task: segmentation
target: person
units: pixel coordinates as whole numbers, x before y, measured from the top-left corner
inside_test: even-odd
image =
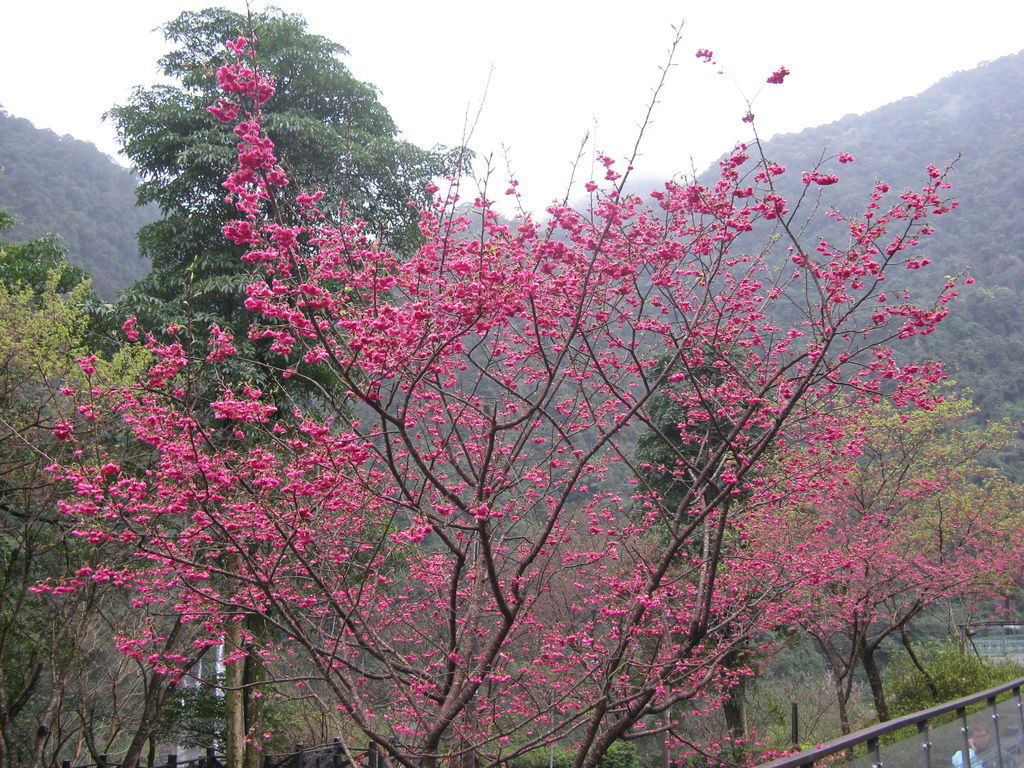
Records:
[[[1019,758],[1012,757],[1006,749],[1002,749],[1002,762],[999,753],[996,749],[996,744],[990,726],[987,722],[978,722],[968,726],[969,765],[965,766],[962,750],[956,752],[952,757],[953,768],[1024,768]]]

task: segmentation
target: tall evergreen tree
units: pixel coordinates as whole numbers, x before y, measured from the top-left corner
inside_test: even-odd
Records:
[[[138,191],[139,203],[158,203],[164,217],[140,231],[140,246],[153,263],[152,273],[132,287],[120,305],[125,314],[137,314],[143,327],[183,326],[202,338],[212,323],[234,333],[243,362],[236,373],[240,380],[262,377],[257,361],[266,359],[255,345],[245,341],[251,317],[243,308],[244,286],[252,279],[240,257],[244,249],[226,243],[220,225],[230,214],[221,183],[234,162],[236,137],[204,108],[217,100],[216,70],[227,60],[223,42],[243,34],[258,37],[258,68],[276,79],[277,94],[264,108],[265,125],[289,174],[293,188],[326,192],[320,207],[327,215],[365,220],[370,236],[401,252],[413,249],[418,237],[418,215],[408,201],[425,202],[427,180],[450,169],[459,152],[425,151],[403,140],[373,87],[353,77],[340,59],[346,49],[324,37],[310,33],[302,17],[273,9],[247,17],[221,8],[183,13],[164,27],[165,38],[175,47],[159,61],[163,74],[178,83],[137,89],[128,102],[109,111],[126,153],[143,180]]]

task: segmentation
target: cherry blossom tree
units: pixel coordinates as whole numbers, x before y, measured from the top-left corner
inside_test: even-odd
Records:
[[[127,746],[128,763],[140,754],[160,724],[161,712],[176,691],[168,678],[140,660],[127,659],[114,648],[113,636],[154,631],[163,638],[162,647],[193,658],[198,654],[192,643],[198,629],[173,610],[137,604],[94,570],[99,562],[101,575],[120,559],[131,561],[132,551],[116,545],[94,549],[70,533],[75,521],[56,513],[57,503],[69,490],[51,475],[52,466],[84,450],[122,462],[138,456],[116,411],[97,402],[81,388],[105,391],[135,380],[150,364],[145,350],[127,348],[110,360],[100,360],[86,344],[88,317],[79,305],[92,294],[88,285],[73,282],[81,273],[68,274],[59,264],[46,275],[47,264],[22,258],[22,269],[9,270],[0,286],[0,438],[0,764],[4,768],[33,768],[69,759],[94,762],[119,744]],[[46,252],[45,243],[30,243],[18,257]],[[61,583],[39,595],[38,582],[50,579]]]
[[[225,661],[258,658],[278,686],[293,685],[337,713],[346,747],[371,742],[399,766],[502,764],[544,743],[572,744],[578,767],[594,767],[615,741],[658,734],[677,750],[680,719],[718,704],[737,678],[736,655],[803,612],[792,558],[760,544],[790,511],[784,501],[807,472],[779,478],[772,457],[788,446],[831,446],[847,438],[835,425],[849,407],[884,400],[930,408],[938,365],[899,365],[891,347],[941,321],[955,286],[922,303],[885,287],[889,272],[927,265],[912,249],[931,230],[930,217],[948,211],[944,172],[930,167],[922,190],[893,195],[879,185],[862,217],[847,218],[844,244],[803,243],[795,226],[797,213],[775,187],[784,170],[756,145],[737,147],[712,185],[668,183],[645,200],[622,192],[627,173],[603,156],[590,210],[552,205],[545,220],[502,223],[489,200],[477,198],[470,216],[457,216],[455,191],[422,212],[423,247],[403,261],[378,245],[358,224],[330,226],[314,190],[293,191],[260,125],[260,105],[272,96],[274,85],[259,75],[249,40],[230,43],[240,60],[217,73],[225,96],[211,109],[239,138],[239,166],[224,185],[241,215],[223,228],[264,276],[247,289],[246,308],[263,318],[248,334],[280,354],[286,378],[303,361],[331,374],[320,394],[335,414],[325,421],[280,408],[253,386],[233,386],[210,404],[193,398],[190,380],[236,353],[231,335],[214,327],[203,351],[180,341],[148,343],[157,360],[144,384],[102,396],[157,459],[146,472],[132,473],[113,462],[82,457],[54,469],[77,490],[61,509],[78,519],[79,535],[98,543],[117,542],[139,554],[137,566],[110,568],[99,576],[133,589],[140,604],[171,605],[213,645],[233,637]],[[633,456],[637,429],[664,433],[658,398],[679,406],[663,470],[686,480],[667,500]],[[183,658],[162,652],[155,638],[124,638],[122,649],[175,677]],[[808,190],[838,180],[829,168],[813,168],[803,178]]]
[[[854,726],[846,711],[857,667],[863,668],[880,721],[890,717],[876,658],[877,651],[889,638],[899,638],[912,656],[907,627],[923,611],[943,598],[958,596],[977,599],[1002,593],[1020,567],[1020,489],[983,461],[1005,447],[1011,434],[1004,424],[972,429],[965,424],[972,405],[965,398],[952,398],[927,411],[901,409],[884,402],[865,410],[857,421],[845,426],[846,439],[825,448],[799,446],[804,455],[786,460],[789,472],[805,474],[798,493],[791,497],[790,514],[776,531],[776,547],[798,553],[805,566],[821,562],[821,575],[803,585],[801,601],[807,606],[798,623],[813,637],[832,669],[841,730],[847,734]]]

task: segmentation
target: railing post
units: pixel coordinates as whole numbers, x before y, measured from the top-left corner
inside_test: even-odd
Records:
[[[956,717],[960,719],[961,723],[961,754],[963,757],[961,764],[962,768],[974,768],[973,761],[971,755],[972,753],[969,740],[969,727],[967,721],[965,707],[960,707],[956,709]]]
[[[1016,706],[1018,717],[1018,733],[1024,735],[1024,701],[1022,699],[1020,686],[1017,686],[1012,689],[1012,693],[1016,698]]]
[[[301,743],[296,743],[295,748],[296,751],[294,763],[294,768],[304,768],[305,760],[304,752],[305,746]]]
[[[378,746],[376,742],[370,741],[368,748],[368,768],[379,768],[379,761]]]
[[[215,747],[209,746],[206,750],[206,755],[204,768],[216,768],[218,762],[216,758]]]
[[[268,753],[264,753],[261,763],[261,768],[274,768],[274,764],[272,756]]]
[[[97,764],[97,768],[103,768],[107,765],[108,759],[108,755],[105,753],[98,755]]]
[[[61,768],[71,768],[71,761],[69,760],[62,760],[61,763]]]
[[[930,722],[926,720],[918,724],[918,734],[923,737],[922,745],[923,757],[923,768],[931,768],[931,750],[932,744],[930,738]]]
[[[867,739],[866,745],[868,752],[871,756],[872,760],[872,768],[884,768],[884,765],[881,759],[879,739],[875,737]]]
[[[950,768],[945,752],[953,746],[944,740],[954,735],[943,727],[940,754],[935,758],[936,743],[932,741],[935,717],[955,714],[954,727],[960,727],[959,749],[953,756],[955,768],[983,768],[980,761],[985,760],[985,768],[1024,768],[1024,676],[977,694],[965,697],[864,729],[858,733],[848,735],[786,757],[763,764],[760,768],[812,768],[826,758],[862,745],[868,749],[867,759],[861,758],[857,762],[866,768],[885,768],[880,748],[882,739],[910,726],[916,726],[917,733],[902,740],[903,745],[913,751],[915,743],[923,754],[918,759],[907,755],[904,761],[902,750],[894,752],[893,765],[902,768]],[[1000,728],[1004,713],[999,709],[998,698],[1004,694],[1013,695],[1018,718],[1009,720]],[[980,705],[981,711],[968,717],[968,709]],[[990,760],[994,749],[999,760]],[[1006,701],[1007,717],[1011,705]],[[972,743],[978,754],[973,754]],[[994,725],[996,734],[990,733]]]
[[[798,702],[791,702],[791,734],[790,732],[791,743],[795,746],[799,745],[799,739]]]
[[[992,727],[994,732],[995,746],[997,755],[997,759],[999,768],[1011,768],[1008,766],[1004,766],[999,725],[999,716],[996,703],[996,697],[992,696],[987,699],[987,703],[991,710]]]
[[[177,764],[177,752],[166,755],[166,768],[175,768]]]

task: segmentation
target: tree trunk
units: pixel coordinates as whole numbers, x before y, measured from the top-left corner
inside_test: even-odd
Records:
[[[936,704],[940,703],[938,690],[933,678],[921,662],[914,651],[905,627],[901,627],[901,641],[911,660],[916,669],[920,672],[933,699]]]
[[[257,745],[250,740],[250,735],[259,731],[264,713],[263,698],[252,695],[260,682],[266,679],[266,673],[260,661],[249,654],[224,666],[226,720],[226,768],[259,768],[262,755]],[[240,621],[231,622],[225,638],[225,654],[240,650],[250,652],[253,644],[244,637],[259,637],[267,635],[266,623],[259,615],[251,615]]]
[[[888,721],[891,717],[885,696],[881,676],[874,657],[875,646],[866,645],[861,652],[860,658],[869,683],[875,709],[880,722]]]
[[[122,759],[122,763],[125,768],[132,768],[139,763],[143,750],[160,723],[164,709],[167,704],[171,690],[171,685],[167,676],[149,672],[149,682],[143,700],[143,706],[134,735],[126,753]]]
[[[266,679],[266,671],[259,659],[250,655],[241,660],[243,688],[242,693],[243,721],[246,734],[258,732],[263,721],[265,707],[263,698],[252,694],[256,691],[256,685]],[[248,739],[244,753],[244,768],[260,768],[262,754],[255,743]],[[244,623],[249,632],[255,637],[265,637],[267,633],[266,624],[260,616],[249,616]]]
[[[745,696],[747,681],[746,677],[742,676],[736,684],[730,689],[728,698],[723,702],[723,712],[726,722],[730,744],[728,758],[731,762],[743,765],[746,751],[744,742],[746,737]],[[740,650],[730,652],[723,660],[723,666],[729,669],[735,669],[743,664],[744,653]]]
[[[226,665],[224,674],[225,682],[226,730],[226,768],[244,768],[246,733],[243,684],[244,680],[244,665],[241,659],[237,659]],[[241,622],[230,622],[225,637],[225,656],[240,649],[242,640]]]
[[[16,743],[12,731],[10,719],[8,713],[5,680],[0,685],[0,768],[16,768],[17,764]],[[0,669],[0,681],[4,673]]]
[[[839,721],[840,731],[842,735],[847,735],[851,732],[851,728],[848,711],[848,707],[849,689],[844,685],[844,681],[833,673]]]

